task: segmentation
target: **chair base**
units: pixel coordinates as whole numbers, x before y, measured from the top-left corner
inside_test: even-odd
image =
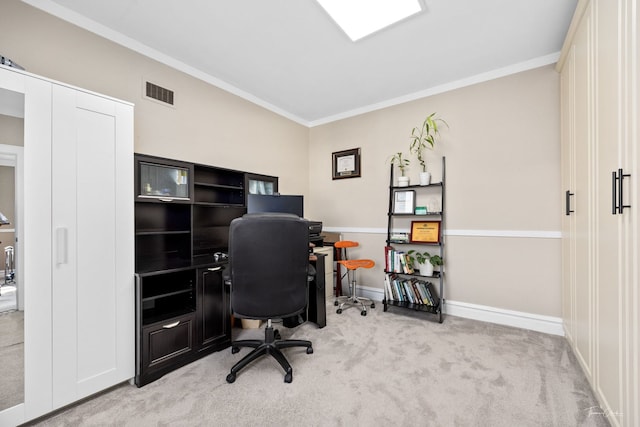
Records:
[[[361,315],[366,317],[367,313],[367,309],[366,305],[368,304],[372,309],[375,308],[375,303],[371,299],[354,295],[356,294],[354,290],[351,296],[340,296],[334,301],[334,305],[339,307],[336,311],[340,315],[345,307],[358,306],[361,308]]]
[[[281,349],[292,347],[307,347],[306,354],[312,354],[313,350],[311,341],[305,340],[279,340],[279,333],[271,325],[270,320],[265,328],[265,340],[241,340],[232,342],[232,354],[237,353],[241,347],[250,347],[254,349],[233,366],[226,379],[228,383],[233,383],[238,372],[253,361],[264,355],[271,355],[281,366],[285,370],[284,383],[291,383],[293,378],[293,372],[291,366],[282,352]]]

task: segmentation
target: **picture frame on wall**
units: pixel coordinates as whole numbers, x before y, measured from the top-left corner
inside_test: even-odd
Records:
[[[405,190],[403,191],[398,190],[394,191],[393,206],[393,214],[413,214],[415,207],[415,190]]]
[[[441,221],[412,221],[411,224],[410,243],[418,243],[441,244]]]
[[[361,162],[360,157],[360,148],[353,149],[345,150],[332,153],[332,180],[359,177],[361,176],[361,170],[360,166]]]

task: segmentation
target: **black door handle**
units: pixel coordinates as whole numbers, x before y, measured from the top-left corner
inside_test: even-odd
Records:
[[[625,208],[630,208],[632,205],[624,205],[624,178],[630,177],[630,174],[624,174],[621,167],[617,172],[615,171],[612,172],[612,214],[614,215],[617,213],[622,214]]]
[[[621,167],[618,171],[619,176],[618,181],[618,189],[619,197],[618,210],[620,214],[622,214],[625,207],[626,208],[630,208],[632,206],[628,205],[625,205],[623,199],[623,188],[624,178],[626,177],[630,177],[630,174],[624,174],[622,169]]]
[[[567,190],[565,194],[565,211],[567,216],[568,216],[575,211],[571,210],[571,206],[570,197],[574,195],[574,193],[571,193],[570,190]]]
[[[616,171],[613,171],[612,174],[612,215],[616,215],[618,206],[617,205],[616,194],[617,196],[617,180],[618,180]]]

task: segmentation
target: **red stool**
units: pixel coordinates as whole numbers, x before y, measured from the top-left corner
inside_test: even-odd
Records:
[[[375,304],[371,299],[359,296],[357,296],[356,289],[356,279],[357,269],[362,268],[371,268],[375,266],[375,261],[368,259],[357,259],[349,260],[347,254],[347,248],[351,248],[359,246],[358,242],[350,241],[339,241],[335,243],[334,247],[340,251],[340,258],[337,262],[347,269],[346,274],[348,278],[350,292],[350,296],[338,296],[334,303],[335,306],[338,306],[337,313],[341,314],[345,305],[351,306],[356,305],[361,307],[361,315],[366,317],[367,311],[366,302],[370,303],[370,308],[375,308]],[[337,277],[340,278],[340,272],[338,271]]]

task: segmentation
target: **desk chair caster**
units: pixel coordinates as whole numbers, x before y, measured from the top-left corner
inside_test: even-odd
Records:
[[[367,313],[366,309],[363,309],[360,314],[363,316],[366,316],[367,314]],[[342,308],[338,308],[336,311],[337,314],[340,314],[344,311],[343,310]],[[375,307],[375,303],[373,302],[370,304],[370,308],[374,309]],[[334,301],[334,306],[338,306],[340,305],[339,301]],[[359,300],[362,299],[364,298],[359,298]]]

